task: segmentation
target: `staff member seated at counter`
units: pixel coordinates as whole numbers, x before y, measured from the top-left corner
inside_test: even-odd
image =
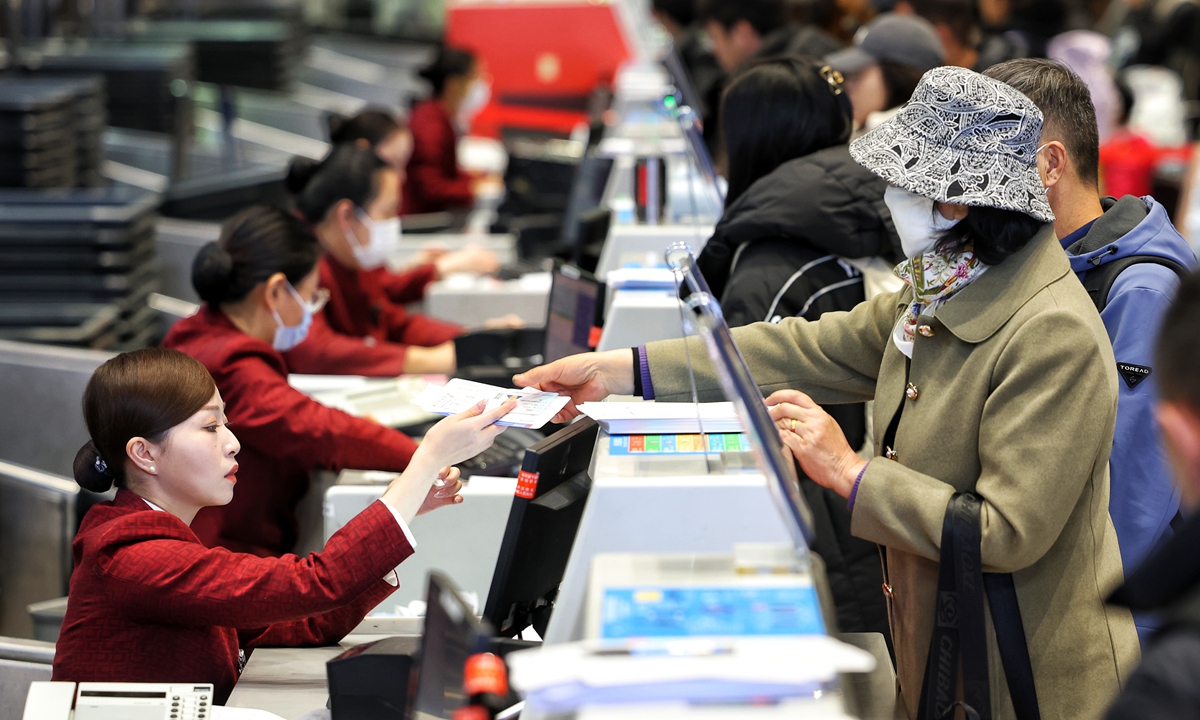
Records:
[[[292,550],[298,536],[294,509],[309,487],[310,472],[319,468],[337,470],[348,467],[389,471],[405,470],[417,444],[405,434],[320,404],[288,385],[289,365],[283,354],[304,342],[327,295],[318,289],[319,244],[302,221],[279,209],[257,205],[228,220],[218,241],[202,248],[193,265],[193,285],[206,305],[195,315],[175,323],[162,344],[200,360],[230,404],[228,422],[245,444],[239,459],[241,484],[233,502],[201,511],[191,527],[204,545],[275,557]],[[308,342],[321,341],[322,351],[335,358],[373,357],[386,364],[389,347],[370,347],[361,341],[328,332],[325,336],[307,338]]]
[[[399,175],[371,151],[351,144],[338,146],[320,164],[300,157],[292,162],[287,181],[298,214],[311,225],[325,253],[320,261],[320,285],[329,291],[329,300],[321,320],[336,332],[377,345],[392,345],[404,353],[402,372],[411,374],[452,373],[457,368],[453,340],[464,332],[460,326],[406,311],[404,304],[421,299],[428,284],[439,276],[435,265],[414,273],[394,274],[386,268],[387,259],[398,249],[400,234],[397,199]],[[353,370],[343,367],[324,352],[321,342],[302,344],[288,355],[293,370],[306,373],[384,375],[397,373]],[[495,325],[512,324],[510,318],[501,318]],[[495,266],[484,257],[480,265]]]
[[[943,524],[948,503],[956,493],[973,492],[981,501],[981,555],[984,573],[1012,573],[1041,717],[1097,718],[1118,691],[1139,658],[1138,639],[1129,610],[1105,607],[1104,597],[1122,578],[1121,556],[1108,510],[1108,459],[1115,421],[1117,377],[1111,346],[1095,307],[1076,278],[1050,223],[1054,220],[1036,166],[1042,114],[1028,98],[1006,85],[963,68],[943,67],[926,72],[906,108],[849,146],[854,159],[892,184],[884,195],[907,259],[895,268],[907,287],[811,322],[796,318],[735,328],[732,333],[767,400],[783,441],[808,477],[845,498],[851,510],[851,532],[882,546],[902,713],[915,719],[922,700],[937,598]],[[570,357],[514,378],[519,385],[571,394],[572,402],[556,421],[572,414],[576,404],[616,393],[673,401],[692,399],[684,340],[653,343],[639,349]],[[860,460],[830,417],[815,404],[873,400],[876,457]],[[992,717],[1008,719],[1015,715],[992,628],[986,631]],[[700,393],[713,400],[721,386],[694,340],[690,355]]]
[[[335,644],[359,623],[368,611],[396,589],[395,567],[413,553],[417,543],[407,525],[416,514],[453,502],[461,485],[453,465],[487,448],[502,428],[493,424],[509,407],[482,413],[482,406],[441,421],[430,430],[405,472],[393,481],[380,498],[333,535],[320,554],[267,559],[203,546],[188,526],[202,509],[224,506],[240,492],[239,441],[230,429],[224,401],[211,376],[199,362],[175,350],[150,348],[119,355],[97,369],[84,392],[84,415],[91,438],[75,458],[74,475],[80,486],[98,493],[117,486],[116,499],[90,508],[73,543],[74,564],[67,611],[54,655],[54,681],[213,683],[216,703],[223,704],[233,689],[248,652],[257,647]]]
[[[402,213],[406,215],[470,208],[479,192],[501,184],[497,177],[472,175],[458,165],[457,145],[460,135],[465,132],[474,116],[485,107],[490,97],[490,86],[484,76],[480,62],[469,51],[442,47],[433,62],[418,73],[432,86],[432,97],[420,102],[412,109],[409,125],[413,135],[414,147],[403,189]]]
[[[413,139],[411,131],[400,123],[386,110],[369,108],[350,118],[332,114],[328,120],[330,141],[333,145],[352,144],[375,151],[376,155],[397,173],[401,186],[405,183],[407,165],[412,155]],[[454,273],[493,274],[501,267],[495,254],[480,247],[468,247],[455,252],[448,252],[443,249],[425,249],[414,258],[413,265],[402,274],[415,273],[423,288],[435,279]],[[392,278],[392,283],[399,283],[399,278]]]

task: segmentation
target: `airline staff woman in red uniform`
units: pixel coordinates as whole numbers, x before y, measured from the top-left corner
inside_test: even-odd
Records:
[[[374,150],[377,156],[397,173],[401,186],[405,183],[407,165],[412,156],[413,138],[411,131],[400,123],[385,109],[369,108],[352,117],[332,115],[328,119],[330,141],[333,145],[354,144],[361,148]],[[479,247],[468,247],[451,253],[443,249],[424,250],[414,258],[413,266],[399,275],[414,274],[424,286],[434,278],[456,273],[492,274],[500,268],[496,254]],[[400,283],[399,278],[393,278],[392,283]]]
[[[224,505],[243,491],[238,440],[229,428],[236,405],[226,406],[211,376],[199,362],[175,350],[151,348],[116,356],[96,370],[84,394],[84,414],[91,438],[75,458],[74,475],[81,486],[99,493],[117,485],[116,499],[90,508],[73,543],[74,564],[68,605],[54,660],[54,681],[213,683],[216,703],[223,704],[235,685],[247,651],[257,647],[335,644],[397,587],[394,567],[414,552],[417,543],[407,525],[418,512],[450,502],[460,486],[457,471],[447,466],[486,449],[501,429],[493,424],[506,409],[482,413],[482,407],[445,419],[431,429],[406,470],[390,484],[382,496],[335,534],[318,555],[269,558],[205,547],[188,526],[202,509]]]
[[[426,285],[441,276],[435,261],[424,270],[397,275],[386,268],[387,259],[398,249],[400,230],[397,201],[400,176],[371,150],[352,144],[338,145],[320,164],[306,159],[294,160],[287,179],[297,213],[311,225],[325,253],[320,262],[320,284],[331,293],[322,318],[335,332],[380,346],[390,344],[406,345],[402,370],[406,373],[452,373],[456,366],[453,339],[463,332],[462,327],[406,311],[404,304],[422,298]],[[289,362],[297,371],[335,374],[351,372],[330,363],[321,343],[305,343],[288,354]],[[475,270],[494,269],[494,257],[488,252],[492,266]]]
[[[442,48],[430,66],[421,70],[419,74],[431,84],[434,95],[414,106],[408,122],[415,142],[404,188],[403,215],[469,208],[473,203],[480,185],[499,182],[497,178],[471,175],[458,166],[457,143],[460,135],[490,98],[490,86],[484,78],[480,64],[472,54],[463,50]]]
[[[275,557],[292,550],[297,538],[295,507],[308,489],[310,472],[318,468],[337,470],[348,467],[389,471],[405,470],[417,444],[402,433],[324,406],[288,385],[289,365],[282,354],[305,341],[322,344],[322,352],[347,364],[370,362],[396,375],[403,361],[403,349],[367,346],[364,342],[329,332],[323,337],[306,337],[327,295],[318,289],[317,261],[321,249],[304,222],[279,209],[259,206],[247,209],[227,222],[219,241],[201,248],[193,267],[193,284],[206,305],[195,315],[175,323],[162,344],[197,358],[210,373],[230,406],[228,420],[243,442],[239,491],[231,503],[201,511],[191,527],[205,545]]]

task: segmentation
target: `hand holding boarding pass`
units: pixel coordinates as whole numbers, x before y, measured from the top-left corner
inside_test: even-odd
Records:
[[[487,410],[510,400],[516,401],[516,406],[499,421],[498,425],[528,428],[540,428],[561,411],[568,401],[568,397],[529,388],[523,389],[507,389],[460,379],[453,379],[443,386],[429,386],[412,400],[414,404],[429,412],[444,415],[458,413],[482,401],[486,403]]]

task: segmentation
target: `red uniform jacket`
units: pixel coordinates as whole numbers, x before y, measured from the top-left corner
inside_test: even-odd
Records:
[[[429,213],[470,206],[474,200],[471,177],[459,168],[457,160],[457,136],[450,117],[441,103],[432,99],[421,102],[412,110],[409,123],[414,142],[413,152],[406,169],[406,179],[402,191],[402,214]]]
[[[114,500],[90,508],[73,543],[74,570],[70,582],[69,603],[55,654],[53,680],[80,682],[214,683],[216,703],[225,703],[240,673],[239,650],[270,646],[309,646],[336,643],[358,624],[368,611],[396,589],[382,579],[413,551],[390,511],[377,501],[332,536],[322,552],[302,559],[292,555],[270,559],[204,547],[186,524],[171,513],[154,510],[132,491],[119,490]]]
[[[347,268],[326,254],[319,263],[320,285],[330,291],[330,298],[323,312],[324,320],[333,331],[355,340],[362,339],[377,348],[390,345],[394,349],[403,345],[435,346],[458,337],[464,331],[460,326],[408,312],[402,304],[419,300],[427,287],[436,277],[436,270],[431,264],[407,273],[393,273],[384,268],[367,271]],[[351,372],[344,370],[303,370],[299,368],[317,366],[321,361],[310,357],[324,352],[320,343],[310,344],[307,340],[288,354],[288,365],[296,372],[375,375],[379,373]]]
[[[265,342],[241,332],[221,311],[205,307],[197,315],[176,322],[162,344],[197,358],[210,372],[227,406],[226,413],[232,430],[240,442],[238,484],[232,502],[224,507],[201,510],[191,527],[204,545],[274,557],[292,550],[298,536],[294,508],[308,489],[310,472],[318,467],[336,471],[347,467],[399,472],[406,467],[417,445],[403,433],[322,405],[287,384],[288,368],[282,355]]]

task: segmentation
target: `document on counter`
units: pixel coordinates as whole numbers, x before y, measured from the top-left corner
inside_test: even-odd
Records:
[[[580,411],[597,421],[610,435],[695,434],[702,433],[739,433],[745,430],[731,402],[698,403],[630,402],[590,402],[579,405]]]
[[[535,429],[540,428],[550,421],[569,401],[569,397],[528,388],[522,389],[508,389],[456,378],[441,386],[431,385],[411,400],[414,404],[429,412],[441,415],[450,415],[465,411],[481,401],[487,401],[486,409],[491,409],[511,399],[517,400],[517,406],[499,421],[498,425]]]
[[[667,640],[581,641],[517,651],[507,657],[511,683],[526,695],[526,706],[551,713],[567,713],[591,704],[661,702],[726,703],[806,697],[811,701],[814,690],[837,678],[838,673],[862,673],[874,670],[875,660],[871,654],[821,633],[788,637],[744,638],[691,638]]]

